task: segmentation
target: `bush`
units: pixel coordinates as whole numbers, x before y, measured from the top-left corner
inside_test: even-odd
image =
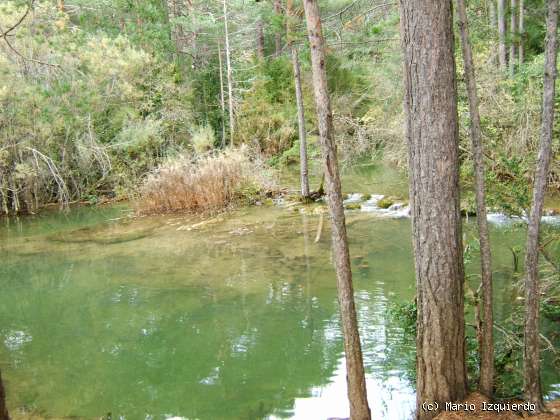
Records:
[[[259,197],[272,190],[271,180],[263,175],[264,171],[261,163],[250,159],[246,149],[235,149],[198,158],[183,156],[167,161],[149,175],[140,189],[140,197],[137,203],[137,210],[143,214],[164,213],[177,211],[211,213],[219,212],[231,207],[240,202],[254,201]]]

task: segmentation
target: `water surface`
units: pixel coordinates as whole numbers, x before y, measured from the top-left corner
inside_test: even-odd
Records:
[[[25,409],[43,416],[93,418],[112,413],[113,418],[138,419],[184,418],[189,419],[321,419],[348,416],[340,325],[327,219],[320,238],[317,234],[322,217],[317,210],[301,213],[290,208],[267,206],[244,209],[200,223],[200,219],[184,216],[129,218],[129,209],[118,207],[73,210],[69,215],[45,214],[31,218],[4,220],[0,232],[2,263],[0,270],[0,362],[7,387],[9,407],[15,412]],[[409,369],[414,358],[413,344],[402,341],[403,332],[388,315],[391,303],[410,301],[415,294],[409,219],[382,219],[356,210],[347,214],[358,313],[372,410],[378,419],[410,419],[415,397]],[[496,318],[506,318],[515,299],[510,246],[522,244],[524,232],[493,229],[493,240],[496,275]],[[346,192],[405,194],[406,183],[381,169],[361,168],[346,176]],[[549,367],[544,372],[546,391],[551,395],[560,390],[560,375]]]

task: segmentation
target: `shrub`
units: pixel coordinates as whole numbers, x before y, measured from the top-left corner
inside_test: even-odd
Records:
[[[214,148],[215,138],[215,134],[213,129],[210,125],[198,126],[194,131],[193,130],[191,141],[194,151],[198,154],[202,154],[211,150]]]
[[[241,202],[254,201],[260,196],[272,190],[272,184],[269,177],[264,176],[262,164],[248,156],[246,148],[225,151],[197,158],[184,155],[164,163],[157,169],[149,175],[140,189],[140,197],[137,203],[137,208],[140,213],[145,214],[173,212],[177,211],[211,213],[222,211]]]

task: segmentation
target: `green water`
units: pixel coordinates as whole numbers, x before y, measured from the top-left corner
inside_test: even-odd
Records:
[[[126,207],[73,210],[69,215],[49,214],[17,220],[3,219],[0,234],[2,262],[0,269],[0,361],[12,413],[28,410],[41,416],[95,418],[107,414],[128,419],[257,419],[293,418],[310,420],[347,415],[342,345],[327,221],[320,239],[315,243],[321,216],[266,206],[244,209],[199,225],[200,220],[178,215],[129,219]],[[409,220],[380,219],[370,214],[348,212],[348,224],[356,295],[372,411],[378,419],[409,419],[415,399],[406,364],[413,354],[412,345],[401,342],[402,330],[387,316],[390,303],[408,301],[415,295]],[[521,244],[523,233],[494,229],[493,240],[496,275],[496,311],[498,320],[508,316],[514,299],[510,245]],[[398,176],[379,169],[355,169],[344,179],[347,191],[405,194],[406,186]],[[560,374],[545,364],[544,376],[547,393],[560,392]]]

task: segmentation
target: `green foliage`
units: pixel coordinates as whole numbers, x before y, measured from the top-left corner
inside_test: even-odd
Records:
[[[412,335],[416,336],[417,308],[417,304],[415,300],[410,302],[402,303],[394,303],[389,309],[389,314],[391,319],[398,323],[400,327],[404,330],[405,334]]]
[[[36,3],[33,37],[27,23],[18,29],[18,38],[13,41],[15,47],[25,52],[33,50],[36,58],[51,65],[31,63],[0,56],[0,70],[3,80],[0,96],[3,111],[0,115],[0,125],[7,128],[0,133],[2,183],[0,190],[3,212],[34,211],[43,204],[55,199],[61,203],[113,190],[124,191],[134,187],[136,182],[165,156],[186,145],[192,116],[188,101],[190,93],[187,86],[176,84],[174,66],[159,60],[148,52],[135,47],[123,35],[112,38],[99,31],[94,34],[74,33],[66,17],[62,17],[49,2]],[[11,22],[24,11],[8,2],[0,7],[0,22]]]

